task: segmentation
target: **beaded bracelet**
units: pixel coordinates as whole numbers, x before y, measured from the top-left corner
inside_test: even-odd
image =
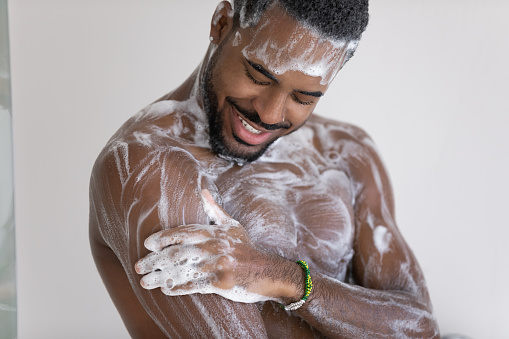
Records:
[[[296,262],[296,263],[303,268],[306,273],[305,286],[305,291],[304,295],[301,300],[298,301],[285,306],[284,306],[280,304],[280,307],[285,309],[287,311],[292,311],[296,310],[302,306],[305,302],[309,296],[312,290],[313,286],[312,279],[311,281],[310,271],[308,266],[306,262],[302,260],[300,260]]]

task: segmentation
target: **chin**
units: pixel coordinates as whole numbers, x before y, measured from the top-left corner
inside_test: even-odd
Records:
[[[268,148],[276,139],[272,140],[260,145],[252,146],[245,145],[234,136],[230,142],[227,142],[223,133],[213,135],[211,132],[210,137],[210,144],[213,152],[223,159],[241,164],[250,163],[260,158]]]

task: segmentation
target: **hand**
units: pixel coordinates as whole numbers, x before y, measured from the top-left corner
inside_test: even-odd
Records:
[[[255,302],[275,299],[268,296],[260,295],[260,287],[265,284],[256,284],[253,278],[254,268],[253,262],[258,264],[263,261],[264,254],[256,249],[243,226],[227,214],[214,200],[208,190],[202,190],[202,196],[203,206],[206,213],[214,223],[213,225],[185,225],[161,231],[152,235],[145,240],[145,247],[153,252],[137,262],[134,268],[138,274],[146,274],[141,280],[141,286],[147,289],[161,288],[162,292],[171,296],[198,293],[215,293],[233,301],[244,302]]]

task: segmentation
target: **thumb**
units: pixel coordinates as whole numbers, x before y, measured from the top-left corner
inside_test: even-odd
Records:
[[[201,190],[201,196],[204,210],[208,217],[217,224],[228,225],[239,225],[239,223],[234,219],[219,205],[216,202],[209,191],[206,189]]]

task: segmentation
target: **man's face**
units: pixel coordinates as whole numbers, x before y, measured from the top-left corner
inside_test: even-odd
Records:
[[[324,94],[333,78],[343,63],[346,52],[344,47],[335,45],[329,41],[322,39],[309,30],[301,26],[276,5],[266,11],[256,27],[234,28],[221,40],[207,67],[203,84],[204,104],[209,122],[210,142],[214,152],[228,159],[240,162],[253,161],[260,157],[275,140],[300,128],[311,115],[320,97]]]

